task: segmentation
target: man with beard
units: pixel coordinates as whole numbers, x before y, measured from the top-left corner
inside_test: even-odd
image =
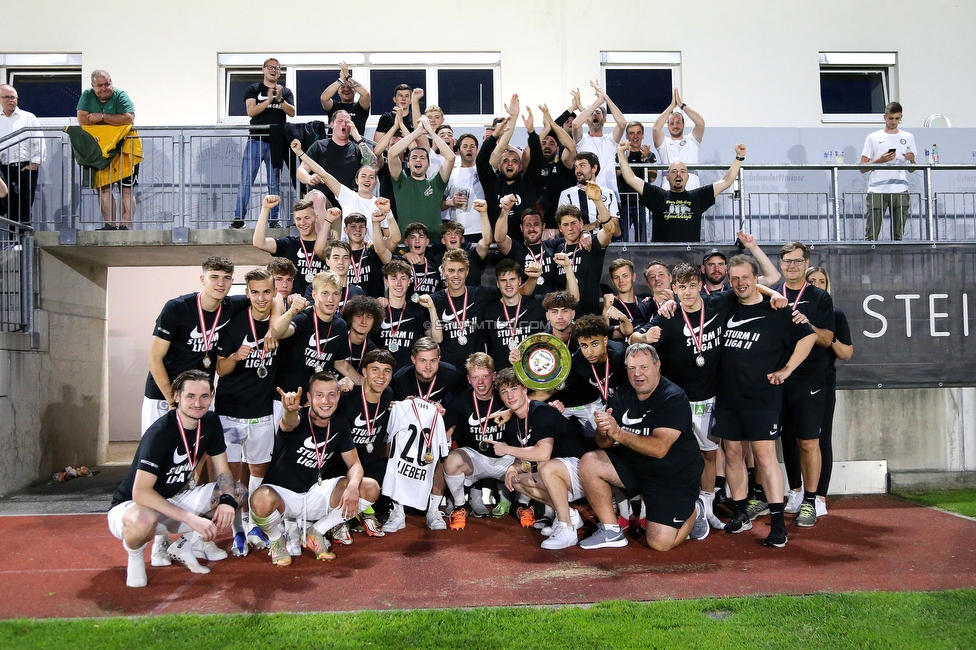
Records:
[[[596,154],[586,151],[582,151],[577,153],[574,159],[574,171],[577,183],[574,187],[566,188],[559,196],[558,205],[572,205],[579,208],[586,231],[596,227],[597,212],[596,201],[602,201],[611,217],[619,219],[619,206],[614,191],[606,187],[600,186],[601,196],[597,199],[591,199],[586,190],[587,184],[602,176],[600,172],[600,161]]]
[[[476,161],[479,147],[477,139],[473,134],[465,133],[457,141],[457,155],[460,161],[460,166],[453,169],[446,188],[446,195],[442,203],[442,209],[447,212],[447,218],[463,225],[465,238],[475,242],[483,234],[480,216],[474,208],[474,200],[485,200],[484,191],[480,182]]]
[[[727,279],[727,259],[725,254],[717,249],[712,249],[704,254],[700,269],[703,281],[701,288],[703,295],[730,289]],[[737,236],[745,250],[749,252],[759,265],[761,275],[758,283],[765,286],[773,286],[778,283],[781,277],[780,273],[758,245],[755,237],[743,231],[738,231]]]
[[[271,564],[285,567],[292,563],[281,528],[282,519],[297,518],[303,530],[307,521],[315,522],[303,532],[305,545],[318,560],[331,560],[336,558],[324,536],[326,532],[368,508],[379,497],[380,489],[375,480],[366,477],[347,423],[334,416],[339,402],[340,390],[335,377],[328,372],[316,372],[309,381],[307,407],[301,407],[301,388],[294,392],[279,391],[285,411],[279,426],[279,442],[264,484],[250,497],[251,515],[270,541]],[[337,476],[340,459],[346,470],[343,476]]]
[[[544,121],[544,128],[540,138],[541,149],[543,154],[542,167],[540,171],[540,194],[539,205],[546,218],[547,226],[555,230],[556,226],[553,216],[557,206],[560,193],[565,189],[573,186],[576,180],[573,164],[576,153],[576,145],[571,136],[558,124],[552,118],[546,105],[540,105]]]
[[[323,92],[320,98],[321,106],[327,113],[330,122],[337,111],[343,110],[347,112],[360,133],[365,133],[367,120],[370,114],[371,96],[368,89],[352,77],[346,63],[341,62],[339,78],[327,87]],[[333,99],[337,93],[340,101]],[[355,101],[356,94],[360,95],[359,100]]]
[[[326,229],[328,224],[318,220],[311,200],[301,199],[295,202],[293,208],[295,225],[299,232],[298,238],[292,236],[277,238],[267,237],[268,221],[271,210],[281,202],[279,196],[269,195],[264,197],[261,210],[254,231],[252,242],[255,247],[272,255],[289,259],[298,268],[293,287],[293,292],[303,296],[306,289],[311,283],[314,276],[324,269],[324,262],[314,254],[314,250],[318,229]]]
[[[513,238],[508,235],[509,219],[497,219],[494,230],[494,239],[502,255],[518,263],[522,269],[535,265],[541,268],[541,275],[537,278],[534,294],[540,299],[554,288],[558,266],[554,264],[552,251],[543,243],[544,223],[540,211],[533,207],[522,209],[520,221],[521,238]],[[501,209],[505,211],[510,210],[515,204],[515,195],[507,195],[501,199]]]
[[[672,162],[667,174],[670,190],[665,190],[645,182],[634,175],[625,155],[628,145],[626,141],[621,142],[618,151],[621,177],[641,196],[641,203],[650,210],[652,217],[652,242],[697,242],[701,240],[702,214],[713,206],[718,195],[730,187],[737,177],[741,164],[745,160],[746,148],[742,143],[735,144],[735,160],[722,179],[708,186],[687,190],[685,184],[688,179],[687,166],[682,162]]]
[[[331,133],[330,138],[313,142],[306,153],[298,158],[302,161],[296,173],[298,181],[310,186],[319,188],[332,205],[336,205],[340,202],[338,195],[310,165],[312,161],[328,173],[342,186],[348,188],[354,185],[357,172],[363,165],[359,143],[352,140],[353,123],[349,113],[340,109],[331,116]],[[316,206],[320,212],[325,204]],[[290,145],[295,151],[295,142]]]

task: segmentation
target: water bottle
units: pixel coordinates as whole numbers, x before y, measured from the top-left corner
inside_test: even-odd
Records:
[[[932,144],[932,164],[939,164],[939,154],[937,144]]]
[[[834,151],[834,157],[836,164],[844,164],[845,160],[845,155],[843,151]]]
[[[832,162],[832,152],[829,150],[824,152],[824,163],[827,164],[831,164]]]
[[[932,164],[932,158],[930,150],[927,147],[925,150],[925,159],[927,164]]]

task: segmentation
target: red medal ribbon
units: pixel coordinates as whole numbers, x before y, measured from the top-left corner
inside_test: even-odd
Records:
[[[197,305],[200,329],[204,344],[204,353],[210,353],[219,322],[222,310],[222,301],[218,306],[214,320],[211,327],[208,331],[205,323],[204,312],[202,305],[201,293],[197,293]]]
[[[699,355],[703,354],[703,330],[705,319],[705,311],[704,302],[702,302],[702,306],[700,312],[700,323],[697,337],[685,310],[679,305],[682,317],[689,330],[690,335],[693,341],[693,344]]]

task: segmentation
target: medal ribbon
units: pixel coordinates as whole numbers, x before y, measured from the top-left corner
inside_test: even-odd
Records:
[[[350,270],[352,270],[352,279],[353,283],[358,284],[361,278],[362,261],[365,255],[367,249],[363,248],[360,253],[359,262],[356,261],[354,252],[350,259]]]
[[[473,396],[474,410],[476,415],[479,419],[479,429],[481,433],[481,439],[483,440],[486,436],[486,432],[489,424],[490,418],[488,417],[492,412],[494,397],[494,392],[489,401],[488,407],[486,411],[486,415],[484,419],[482,419],[478,405],[479,401],[476,394],[472,393],[472,398]]]
[[[313,272],[312,265],[312,258],[307,250],[303,239],[299,236],[298,240],[304,256],[306,267],[306,274]]]
[[[396,321],[396,325],[394,329],[394,321],[392,309],[388,302],[387,307],[390,323],[391,323],[389,339],[391,341],[396,340],[402,321],[402,320],[406,307],[401,308],[400,313],[400,318]]]
[[[216,314],[211,328],[207,330],[205,322],[204,313],[202,306],[202,301],[201,294],[197,293],[197,303],[199,322],[201,334],[204,343],[205,353],[209,353],[212,347],[213,341],[215,337],[222,310],[222,301],[218,306]]]
[[[591,364],[591,370],[597,383],[597,387],[605,404],[608,400],[610,387],[609,388],[610,374],[609,354],[607,352],[607,357],[605,363],[604,381],[602,383],[600,380],[593,364]]]
[[[248,309],[248,318],[250,327],[255,344],[259,351],[259,365],[263,367],[264,365],[264,360],[266,352],[263,345],[263,341],[259,344],[256,332],[256,326],[250,309]]]
[[[458,324],[458,336],[464,336],[466,328],[466,312],[468,305],[468,291],[465,286],[464,299],[460,317],[453,303],[453,299],[448,293],[446,297],[448,298],[448,303],[455,317],[455,320]]]
[[[619,304],[622,308],[624,312],[626,312],[629,320],[633,321],[633,317],[631,312],[626,303],[619,298],[620,297],[615,297],[615,304]]]
[[[436,381],[436,374],[435,377],[430,381],[428,389],[425,395],[421,388],[419,380],[415,378],[417,384],[418,392],[418,396],[425,401],[431,402],[430,395],[434,392],[434,388]],[[419,420],[419,413],[418,418]]]
[[[703,330],[705,319],[705,307],[703,301],[700,313],[700,323],[697,337],[686,312],[683,307],[680,307],[681,314],[684,321],[687,326],[695,348],[699,355],[703,354]]]
[[[331,417],[326,431],[324,449],[320,452],[315,430],[315,426],[312,422],[311,417],[311,413],[309,413],[309,425],[311,432],[316,454],[317,469],[320,476],[328,445],[335,436],[330,436],[331,428]]]
[[[322,362],[324,356],[321,347],[321,340],[318,323],[319,319],[313,308],[312,314],[315,334],[317,359]],[[326,338],[328,339],[331,333],[334,319],[329,322],[329,329]]]
[[[191,469],[196,467],[198,456],[199,458],[199,450],[202,426],[202,422],[198,420],[196,431],[196,438],[194,446],[194,452],[191,458],[189,443],[178,414],[177,416],[179,430],[188,458],[191,462]]]
[[[432,451],[433,426],[434,420],[432,419],[430,427],[424,427],[418,410],[415,401],[411,399],[411,406],[418,422],[421,426],[421,432],[423,436],[425,453],[428,453]]]
[[[364,417],[366,421],[367,429],[371,443],[375,435],[373,433],[375,422],[378,418],[380,407],[380,401],[378,401],[372,418],[369,417],[368,402],[365,396],[365,388],[361,390],[361,396],[362,400]]]
[[[521,311],[520,311],[522,299],[521,295],[519,295],[519,299],[516,306],[514,319],[510,318],[507,305],[502,300],[502,304],[508,326],[509,333],[513,340],[518,336],[518,320],[521,315]]]
[[[412,281],[415,293],[421,293],[421,288],[418,282],[418,275],[415,270],[413,264],[410,264],[411,270]],[[424,264],[425,268],[423,276],[425,280],[429,273],[429,260],[425,259]]]
[[[809,285],[805,280],[802,285],[796,298],[792,304],[791,309],[795,311],[800,300],[805,290]],[[784,289],[786,288],[784,283]]]

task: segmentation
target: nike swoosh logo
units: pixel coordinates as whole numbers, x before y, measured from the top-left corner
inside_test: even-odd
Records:
[[[325,347],[329,342],[339,337],[339,334],[331,337],[321,340],[321,347]],[[308,346],[312,348],[316,348],[316,339],[314,334],[312,334],[309,340]]]
[[[449,322],[453,320],[454,320],[454,314],[448,314],[448,312],[444,311],[441,320],[444,322]]]
[[[381,329],[386,330],[392,329],[394,323],[385,321],[381,323]],[[402,319],[396,323],[397,328],[401,327],[405,323],[414,320],[414,317]]]
[[[814,391],[811,391],[810,394],[812,396],[820,392],[823,389],[818,389]]]
[[[483,421],[488,417],[479,419],[475,414],[470,414],[468,422],[469,426],[473,427],[480,426]]]
[[[174,451],[173,458],[174,464],[178,466],[182,464],[188,460],[188,454],[180,454],[178,449]]]
[[[629,409],[623,413],[623,415],[621,418],[622,423],[626,426],[631,426],[643,423],[643,417],[634,419],[628,417]]]
[[[354,420],[354,426],[360,428],[367,427],[367,422],[361,415],[357,415]]]
[[[317,445],[311,436],[310,436],[305,439],[304,443],[304,447],[311,449],[322,449],[327,443],[327,439]]]
[[[673,518],[673,523],[684,523],[686,520],[681,519],[677,518]]]
[[[201,339],[204,338],[196,325],[190,334],[190,339]],[[220,324],[218,326],[214,332],[218,332],[231,321],[227,320]],[[215,338],[216,341],[216,335]]]
[[[699,333],[706,328],[712,322],[717,318],[717,314],[710,319],[704,323],[704,325],[700,328],[695,328],[694,332]],[[686,323],[683,329],[684,336],[691,336],[691,333],[688,328]]]
[[[764,318],[764,316],[759,316],[737,321],[733,318],[735,317],[730,317],[727,323],[727,328],[736,328],[746,323]]]

